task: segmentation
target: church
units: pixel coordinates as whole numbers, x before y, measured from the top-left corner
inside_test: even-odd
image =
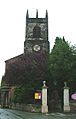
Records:
[[[21,54],[17,56],[12,58],[5,61],[5,74],[2,79],[2,86],[6,86],[13,87],[15,85],[23,85],[27,86],[28,84],[33,85],[35,91],[36,90],[37,90],[40,85],[41,87],[43,80],[46,80],[47,68],[48,55],[50,50],[50,44],[48,38],[48,13],[46,9],[45,18],[39,18],[38,15],[38,9],[36,12],[36,17],[34,18],[29,18],[29,14],[27,9],[26,18],[26,26],[25,35],[24,48],[24,52]],[[5,100],[7,100],[8,96],[7,90],[5,94],[4,94],[6,98]]]
[[[60,77],[58,82],[55,81],[50,72],[48,66],[49,68],[49,60],[50,48],[50,44],[48,36],[48,13],[46,9],[45,17],[43,18],[39,18],[38,15],[38,9],[36,12],[36,16],[35,18],[31,18],[30,19],[29,14],[27,9],[26,18],[26,24],[25,28],[26,28],[25,32],[24,51],[21,55],[20,53],[19,55],[5,61],[5,73],[2,79],[1,86],[1,106],[4,107],[10,107],[11,104],[36,104],[37,103],[35,99],[36,99],[34,94],[40,94],[43,92],[39,92],[42,90],[42,85],[43,81],[46,81],[48,88],[48,97],[47,97],[49,108],[52,111],[61,111],[63,107],[63,94],[62,90],[66,88],[67,90],[67,86],[66,85],[63,89],[62,84],[63,86],[62,82],[60,82],[62,78]],[[62,68],[62,66],[60,70],[60,68],[58,64],[59,70],[59,72]],[[62,41],[65,42],[64,37]],[[60,72],[57,74],[61,76],[62,74],[60,75]],[[41,104],[41,99],[40,101],[38,100],[40,104]],[[66,73],[66,69],[65,71],[64,75]],[[52,74],[55,75],[55,72]],[[57,75],[54,77],[57,78]],[[62,60],[61,58],[60,62]],[[57,68],[56,72],[58,70]],[[73,108],[76,109],[76,107]],[[61,65],[64,66],[66,65]],[[68,61],[67,59],[66,61]],[[63,69],[65,69],[64,67]],[[20,105],[16,105],[18,106]],[[56,63],[56,60],[55,61]],[[65,96],[66,98],[66,95]]]
[[[48,39],[48,14],[46,10],[45,18],[38,18],[38,11],[36,11],[36,18],[29,18],[29,14],[27,9],[26,18],[26,31],[25,35],[24,48],[24,53],[12,58],[5,61],[5,75],[3,79],[6,84],[11,84],[16,83],[17,79],[18,80],[17,84],[19,82],[18,78],[20,78],[19,74],[22,75],[23,73],[23,71],[26,75],[26,73],[28,70],[32,70],[32,63],[43,65],[42,64],[45,66],[46,60],[46,56],[48,55],[50,47]],[[14,74],[14,77],[16,73],[17,74],[19,75],[15,77],[17,78],[13,77]],[[27,71],[24,72],[24,70],[25,70]],[[44,66],[43,68],[45,68]],[[20,73],[21,71],[22,73]],[[22,83],[21,81],[20,83]],[[17,72],[18,71],[20,72]]]

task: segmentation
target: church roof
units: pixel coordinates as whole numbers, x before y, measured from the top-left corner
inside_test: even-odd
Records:
[[[9,62],[13,63],[14,62],[23,56],[23,54],[19,54],[21,55],[16,56],[5,61],[5,63],[11,63]]]

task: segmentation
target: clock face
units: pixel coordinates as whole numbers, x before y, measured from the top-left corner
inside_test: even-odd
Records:
[[[38,45],[34,45],[33,49],[35,50],[33,51],[39,51],[40,50],[40,46]]]

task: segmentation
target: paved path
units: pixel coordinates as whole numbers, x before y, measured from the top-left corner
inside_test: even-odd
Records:
[[[55,113],[46,114],[36,113],[32,113],[19,111],[15,110],[5,109],[0,109],[0,119],[76,119],[76,114],[69,114]]]

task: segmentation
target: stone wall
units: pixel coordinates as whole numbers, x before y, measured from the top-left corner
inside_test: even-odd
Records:
[[[70,101],[70,106],[71,112],[76,112],[76,99],[75,101],[73,100]]]
[[[18,103],[10,105],[10,107],[9,108],[23,111],[32,112],[41,112],[41,105],[31,104],[21,104]]]
[[[32,112],[41,112],[41,105],[31,104],[23,104],[15,103],[17,104],[13,104],[9,106],[9,108],[23,111]],[[76,101],[70,101],[70,110],[71,108],[70,112],[76,112]],[[52,112],[53,111],[59,111],[60,112],[64,109],[61,109],[61,105],[59,105],[60,108],[56,110],[51,109],[53,110],[48,110]],[[52,106],[51,104],[50,107],[51,106]],[[61,103],[60,102],[60,104],[61,104]],[[52,108],[53,107],[51,107],[51,108]],[[49,106],[49,105],[48,105],[48,106]]]

